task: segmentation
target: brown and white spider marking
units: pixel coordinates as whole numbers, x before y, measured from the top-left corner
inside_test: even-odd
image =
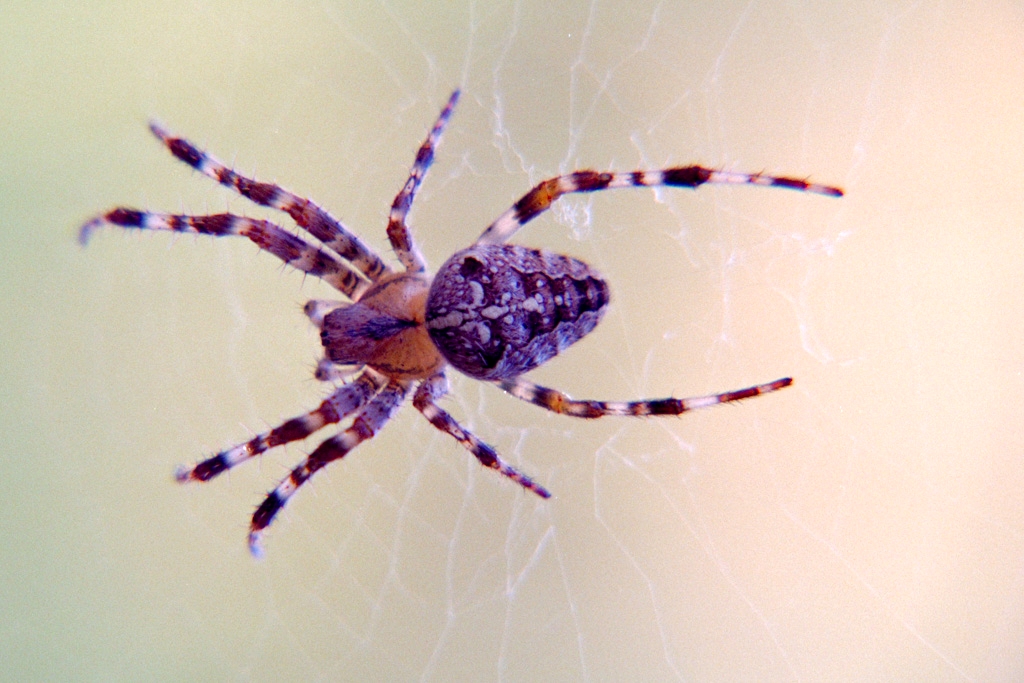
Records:
[[[322,279],[344,294],[350,302],[309,301],[304,311],[320,330],[325,353],[315,376],[327,382],[350,377],[314,410],[175,473],[178,481],[205,481],[275,446],[304,439],[325,426],[352,417],[351,426],[324,441],[266,496],[251,518],[249,548],[259,556],[261,534],[292,495],[320,468],[343,457],[360,443],[375,436],[411,393],[414,406],[438,429],[453,436],[483,464],[545,499],[550,492],[510,465],[436,404],[447,392],[446,370],[449,365],[469,376],[495,384],[513,396],[560,414],[577,417],[677,415],[690,410],[753,397],[790,386],[790,378],[710,396],[617,402],[577,400],[523,378],[524,374],[544,363],[595,329],[609,302],[609,285],[587,264],[571,257],[504,243],[564,194],[643,186],[696,187],[709,182],[781,187],[839,197],[842,190],[793,178],[722,171],[695,165],[624,173],[584,170],[540,182],[493,222],[472,245],[453,254],[432,278],[406,224],[406,217],[460,94],[454,91],[417,154],[408,179],[392,203],[387,229],[388,239],[403,267],[397,271],[321,207],[280,187],[241,176],[188,142],[151,123],[149,128],[178,159],[257,204],[282,210],[319,243],[318,247],[270,222],[227,213],[211,215],[176,215],[118,207],[85,223],[79,236],[83,244],[100,225],[246,237],[298,270]]]

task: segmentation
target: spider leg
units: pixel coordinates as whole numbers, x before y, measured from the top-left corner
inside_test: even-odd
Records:
[[[587,400],[573,400],[560,391],[541,386],[521,378],[495,382],[500,388],[515,397],[542,407],[553,412],[574,417],[593,419],[607,415],[628,416],[651,416],[674,415],[723,403],[733,402],[776,391],[792,385],[792,378],[782,378],[772,382],[724,393],[697,397],[681,398],[647,399],[628,402],[614,402]]]
[[[367,370],[350,383],[340,387],[317,408],[303,415],[290,419],[268,432],[259,435],[244,443],[235,446],[191,466],[179,466],[175,472],[175,478],[182,483],[190,481],[206,481],[239,464],[274,447],[303,439],[330,424],[336,423],[364,406],[385,387],[387,380],[375,372]]]
[[[497,244],[505,242],[525,224],[547,209],[564,194],[589,192],[628,187],[682,187],[695,188],[706,183],[745,184],[780,187],[838,197],[844,195],[840,188],[817,184],[794,178],[775,176],[760,173],[750,174],[716,170],[695,165],[652,171],[614,172],[598,172],[590,170],[583,170],[543,181],[528,192],[486,229],[475,243]]]
[[[324,441],[283,479],[276,488],[269,492],[252,516],[249,537],[250,552],[259,558],[262,554],[260,541],[264,530],[292,495],[317,471],[333,461],[342,458],[360,443],[373,437],[391,417],[404,400],[412,386],[411,382],[390,381],[382,391],[360,409],[351,426],[343,432]]]
[[[286,212],[302,227],[332,250],[348,261],[369,279],[374,280],[390,270],[375,252],[327,212],[309,200],[300,197],[273,183],[263,183],[239,174],[225,166],[212,156],[200,150],[186,139],[174,136],[155,122],[150,122],[150,130],[169,150],[174,156],[200,172],[257,204]]]
[[[484,466],[493,469],[543,498],[549,498],[551,494],[542,486],[534,482],[531,478],[504,462],[493,448],[475,437],[471,432],[465,429],[445,411],[434,403],[447,393],[447,381],[445,375],[440,373],[425,380],[417,390],[414,396],[413,403],[434,427],[450,435],[458,441],[478,459]]]
[[[106,224],[129,228],[162,230],[218,236],[231,235],[243,235],[296,269],[322,279],[355,301],[371,284],[348,265],[329,253],[312,245],[268,221],[248,218],[228,213],[212,215],[198,216],[158,213],[119,207],[89,221],[80,230],[80,242],[84,245],[95,230]]]
[[[387,230],[388,238],[399,259],[408,272],[423,272],[426,268],[426,263],[416,247],[406,222],[406,218],[413,202],[420,183],[433,161],[435,150],[441,135],[449,120],[459,99],[460,92],[457,88],[451,95],[446,105],[441,112],[428,136],[418,151],[408,179],[400,192],[396,195],[391,208]]]

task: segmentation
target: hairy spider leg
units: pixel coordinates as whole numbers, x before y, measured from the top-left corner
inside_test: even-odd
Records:
[[[363,441],[371,439],[387,423],[411,390],[413,382],[392,380],[371,400],[359,410],[351,426],[339,434],[324,441],[283,479],[276,488],[271,491],[253,514],[250,527],[249,540],[250,550],[255,557],[262,557],[261,538],[264,530],[290,498],[313,474],[331,462],[342,458]]]
[[[308,243],[269,221],[252,219],[228,213],[202,216],[157,213],[122,207],[118,207],[87,222],[80,230],[80,243],[85,244],[93,232],[106,223],[126,228],[162,230],[218,236],[239,235],[247,237],[261,248],[270,252],[292,267],[323,280],[355,301],[371,284],[357,273],[350,266],[329,253]]]
[[[516,202],[481,234],[476,243],[497,244],[505,242],[529,221],[550,208],[553,203],[564,194],[592,192],[610,189],[632,187],[682,187],[695,188],[706,183],[745,184],[779,187],[836,197],[843,196],[843,191],[839,188],[807,182],[801,179],[760,174],[748,174],[723,171],[693,165],[652,171],[614,172],[598,172],[590,170],[583,170],[542,181]]]
[[[456,89],[439,115],[432,129],[418,151],[407,181],[394,200],[390,212],[387,233],[390,242],[399,260],[408,272],[422,272],[426,270],[426,263],[416,246],[406,221],[420,183],[433,161],[435,149],[459,99],[460,91]]]
[[[212,156],[200,150],[186,139],[172,135],[156,122],[150,121],[150,129],[177,158],[221,184],[232,189],[257,204],[286,212],[303,228],[351,264],[371,281],[391,270],[373,250],[332,216],[310,200],[300,197],[273,183],[263,183],[239,174],[225,166]]]
[[[545,488],[503,461],[495,450],[464,428],[444,410],[434,403],[447,393],[447,380],[443,373],[438,373],[425,380],[416,391],[413,401],[414,405],[426,418],[437,429],[450,435],[458,441],[478,459],[481,464],[498,472],[528,490],[543,498],[549,498],[551,494]]]
[[[521,377],[495,382],[503,390],[515,397],[534,404],[553,412],[574,417],[591,419],[608,415],[623,416],[653,416],[676,415],[689,411],[719,404],[738,401],[776,391],[791,385],[793,380],[787,377],[768,383],[728,392],[697,397],[680,398],[647,399],[625,402],[618,402],[587,400],[573,400],[562,392],[538,385]]]
[[[314,410],[286,421],[268,432],[259,435],[244,443],[235,446],[191,466],[179,466],[175,472],[175,479],[182,483],[190,481],[207,481],[249,459],[277,446],[304,439],[327,425],[336,423],[363,407],[387,385],[387,379],[375,372],[367,369],[350,383],[340,387]]]

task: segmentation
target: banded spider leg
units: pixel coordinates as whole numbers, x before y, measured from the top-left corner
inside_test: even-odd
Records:
[[[517,201],[482,233],[475,244],[500,244],[505,242],[527,223],[549,209],[553,203],[566,194],[595,192],[604,190],[633,187],[673,187],[696,188],[703,184],[743,184],[785,188],[840,198],[844,194],[841,189],[796,178],[763,174],[750,174],[717,170],[697,165],[691,165],[652,171],[606,172],[583,170],[542,181]],[[508,394],[556,413],[583,418],[595,418],[607,415],[632,416],[661,415],[678,415],[684,412],[717,404],[737,401],[776,391],[792,385],[792,379],[788,377],[742,389],[700,397],[649,399],[626,402],[614,402],[572,399],[562,392],[535,384],[520,376],[493,381]]]

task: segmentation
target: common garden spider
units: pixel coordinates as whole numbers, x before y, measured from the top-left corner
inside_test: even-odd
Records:
[[[793,178],[715,170],[696,165],[652,171],[616,172],[579,171],[540,182],[493,222],[470,247],[456,252],[431,276],[406,224],[407,215],[460,94],[454,90],[417,154],[408,179],[392,203],[386,234],[403,268],[396,270],[344,226],[314,203],[277,186],[240,175],[188,142],[151,123],[150,130],[178,159],[257,204],[285,212],[321,246],[316,246],[270,222],[227,213],[211,215],[177,215],[119,207],[91,220],[80,229],[82,244],[102,225],[199,233],[216,236],[242,235],[300,271],[322,279],[345,295],[349,302],[312,300],[304,310],[320,331],[325,352],[315,376],[324,382],[345,379],[318,407],[234,447],[175,472],[178,482],[205,481],[276,446],[304,439],[325,426],[352,417],[351,426],[321,443],[268,494],[252,516],[248,541],[252,553],[259,556],[263,531],[288,500],[317,471],[375,435],[411,393],[414,406],[438,429],[454,437],[482,463],[545,499],[549,491],[510,465],[436,404],[447,392],[446,370],[449,365],[469,376],[495,384],[514,397],[571,417],[677,415],[690,410],[753,397],[790,386],[789,378],[710,396],[617,402],[577,400],[523,378],[524,374],[544,363],[595,329],[609,302],[609,285],[588,264],[570,257],[506,243],[522,226],[549,208],[561,195],[629,187],[696,187],[705,183],[749,184],[780,187],[838,197],[842,190]]]

